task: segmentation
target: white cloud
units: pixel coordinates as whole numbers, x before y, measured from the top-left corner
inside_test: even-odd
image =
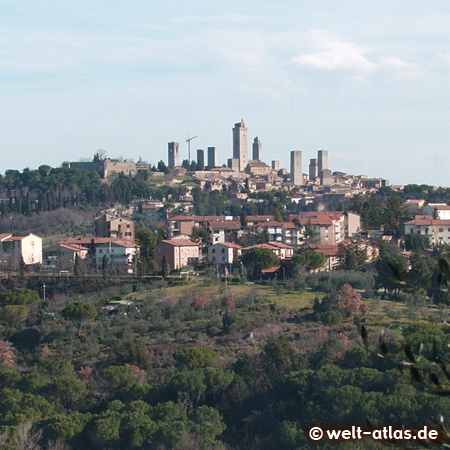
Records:
[[[315,30],[305,34],[310,39],[315,51],[291,58],[300,66],[321,70],[330,71],[339,70],[346,70],[369,73],[376,67],[364,56],[369,50],[351,42],[346,42],[322,30]]]
[[[323,30],[315,30],[305,33],[309,41],[308,45],[313,48],[312,52],[304,53],[298,56],[293,57],[292,60],[300,67],[323,71],[346,71],[354,73],[357,77],[362,78],[381,69],[387,69],[396,72],[400,75],[414,77],[418,76],[420,72],[419,68],[415,65],[407,62],[395,56],[379,57],[375,57],[375,50],[349,41],[346,41]]]

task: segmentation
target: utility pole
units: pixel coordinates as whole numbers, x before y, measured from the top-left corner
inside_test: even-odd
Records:
[[[196,138],[198,137],[196,136],[189,138],[189,136],[188,134],[188,139],[186,141],[188,144],[188,157],[189,167],[191,163],[191,158],[190,147],[191,141]]]
[[[44,281],[43,286],[43,301],[45,304],[46,300],[46,285]]]

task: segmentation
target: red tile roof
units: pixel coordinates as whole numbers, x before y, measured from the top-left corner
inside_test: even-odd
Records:
[[[271,241],[269,245],[274,246],[278,248],[291,249],[293,249],[293,247],[287,244],[281,243],[283,242],[274,241],[272,243]]]
[[[409,221],[404,223],[404,225],[426,226],[449,226],[450,224],[450,220],[443,220],[435,219],[430,215],[416,215],[414,220]]]
[[[76,252],[81,251],[88,251],[89,249],[80,245],[76,244],[70,244],[60,243],[59,246]]]
[[[175,246],[200,246],[200,244],[192,241],[179,239],[172,239],[170,240],[163,240],[162,243],[166,243]]]
[[[320,253],[321,253],[327,256],[337,256],[339,251],[339,247],[336,245],[310,245],[309,248],[314,251]]]
[[[25,235],[17,236],[19,235],[14,235],[5,239],[5,240],[10,241],[19,241],[31,235]]]
[[[276,221],[272,220],[272,221],[261,222],[254,225],[256,227],[280,227],[284,224],[283,223]]]
[[[94,245],[107,244],[112,243],[110,244],[126,247],[139,247],[134,242],[121,239],[114,238],[82,237],[76,237],[72,238],[68,238],[60,242],[57,244],[76,245],[89,246],[93,244]]]
[[[281,267],[282,266],[278,265],[270,268],[261,270],[261,273],[265,274],[269,274],[276,273]]]
[[[242,246],[239,245],[234,243],[228,242],[224,242],[226,243],[218,243],[213,245],[219,245],[230,248],[242,249]]]
[[[236,230],[241,228],[241,227],[238,221],[214,221],[210,222],[209,227],[213,229]]]
[[[287,223],[283,223],[283,227],[287,229],[293,229],[297,228],[295,224],[291,222],[285,222]]]

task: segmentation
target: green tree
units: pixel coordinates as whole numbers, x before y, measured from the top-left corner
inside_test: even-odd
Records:
[[[95,319],[98,313],[97,309],[93,304],[79,302],[75,302],[68,305],[62,312],[63,317],[69,320],[72,320],[78,323],[78,336],[81,337],[81,329],[84,322]]]
[[[53,381],[55,377],[60,376],[66,375],[72,373],[74,369],[72,363],[68,360],[56,357],[48,357],[42,359],[39,363],[39,369],[44,372],[49,376],[51,381]]]
[[[294,265],[307,271],[313,271],[318,269],[324,266],[327,261],[327,257],[323,254],[311,250],[307,250],[300,252],[302,253],[293,256],[292,261]]]
[[[324,312],[320,315],[320,319],[323,324],[326,325],[330,326],[330,328],[335,325],[337,325],[343,322],[344,318],[341,312],[336,310],[330,310]]]
[[[179,365],[184,366],[191,369],[196,368],[212,367],[216,367],[219,362],[219,358],[217,353],[205,347],[186,347],[174,353],[174,359]]]
[[[164,279],[167,279],[170,273],[170,268],[169,264],[165,255],[164,254],[162,261],[162,275]]]
[[[259,276],[262,270],[275,266],[278,262],[278,259],[274,253],[270,249],[255,247],[250,250],[245,252],[241,260],[248,270],[252,271],[254,276]]]
[[[245,229],[246,228],[248,224],[247,213],[246,211],[242,211],[240,214],[240,222],[241,226]]]
[[[391,292],[409,284],[409,279],[407,275],[408,263],[405,257],[401,254],[401,250],[397,247],[391,244],[381,241],[379,244],[379,248],[380,252],[379,257],[375,264],[375,267],[377,271],[377,283],[383,287],[387,291]]]
[[[281,210],[280,207],[277,207],[274,212],[273,217],[275,221],[282,223],[284,222],[283,215]]]
[[[0,304],[9,305],[30,305],[39,302],[40,299],[37,291],[24,288],[14,288],[0,293]]]
[[[216,438],[222,434],[226,430],[226,425],[224,424],[222,416],[217,409],[206,406],[200,406],[190,412],[189,417],[192,423],[192,431],[203,438],[204,448],[212,448],[216,442]]]
[[[128,386],[134,382],[134,376],[132,368],[129,366],[110,366],[102,371],[101,376],[116,389],[124,386]]]
[[[68,408],[74,410],[79,410],[84,408],[88,403],[88,390],[85,384],[77,379],[74,375],[70,374],[68,375],[64,375],[55,379],[51,387],[52,391],[52,394],[56,395],[63,405]]]
[[[426,249],[430,247],[430,242],[428,237],[427,236],[411,233],[412,234],[407,234],[405,237],[405,244],[406,250],[415,252],[419,252]]]
[[[267,227],[264,227],[259,237],[258,241],[263,244],[265,243],[269,243],[270,239],[270,235],[268,230]]]

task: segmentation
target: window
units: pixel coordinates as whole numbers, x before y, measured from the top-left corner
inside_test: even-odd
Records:
[[[212,253],[214,254],[216,252],[215,249],[212,249]]]
[[[443,232],[443,228],[439,228],[439,232]]]
[[[102,249],[99,249],[99,253],[102,254]]]
[[[222,249],[222,253],[225,253],[225,249]]]

